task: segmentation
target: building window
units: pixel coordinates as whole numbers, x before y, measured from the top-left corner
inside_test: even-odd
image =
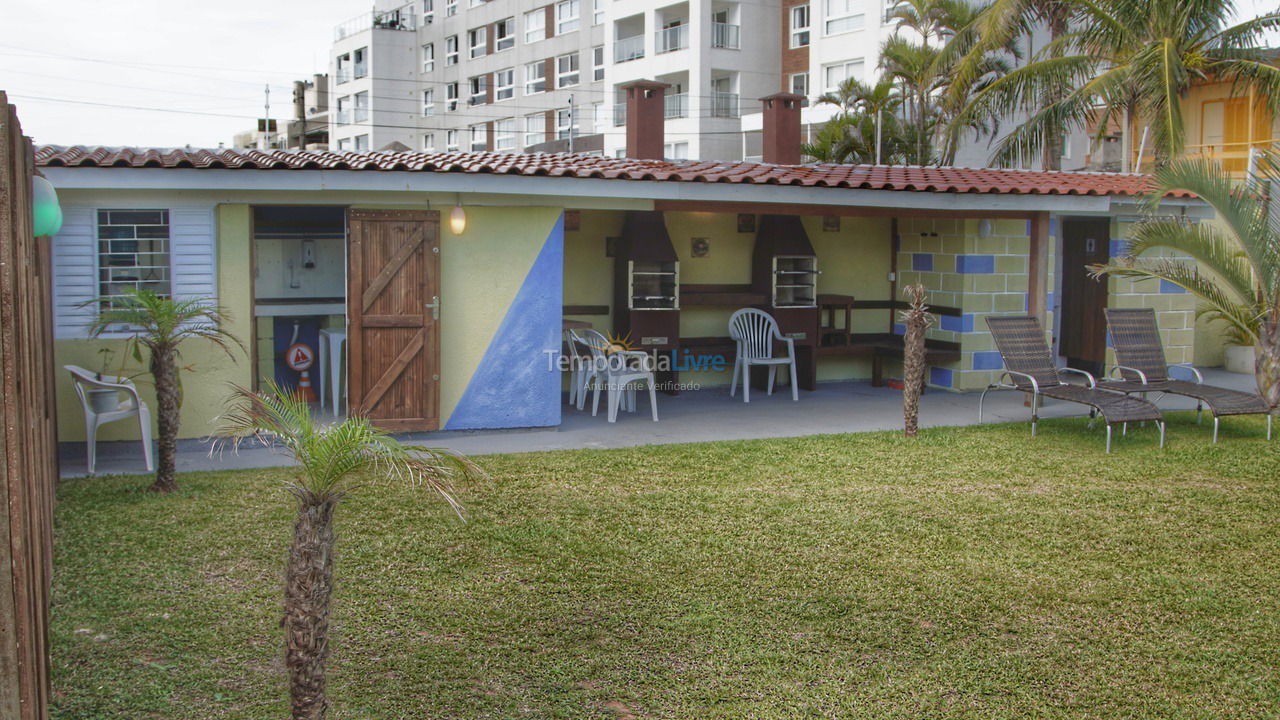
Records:
[[[451,82],[446,85],[446,111],[455,111],[458,109],[459,97],[459,82]]]
[[[526,43],[532,43],[545,39],[545,26],[546,14],[544,9],[540,8],[539,9],[524,13],[524,35]]]
[[[789,88],[791,93],[804,96],[808,96],[809,90],[809,74],[805,72],[793,74],[789,76]]]
[[[668,160],[687,160],[689,156],[689,143],[686,141],[664,143],[664,157]]]
[[[445,39],[446,50],[445,65],[446,67],[458,64],[459,60],[459,44],[457,35],[452,35]]]
[[[566,139],[573,135],[577,135],[577,118],[573,108],[557,110],[556,134],[558,139]]]
[[[511,49],[515,43],[515,22],[514,18],[506,18],[496,22],[494,33],[495,52]]]
[[[605,76],[605,50],[604,46],[597,46],[592,48],[593,68],[593,81],[602,81]]]
[[[434,94],[434,88],[423,90],[423,108],[422,113],[424,117],[435,115]]]
[[[337,56],[335,60],[336,66],[335,71],[336,81],[337,85],[351,81],[350,55],[348,52]]]
[[[545,75],[546,69],[546,64],[543,60],[524,65],[524,71],[525,87],[524,94],[529,95],[545,92],[546,88]]]
[[[810,43],[810,8],[807,4],[792,7],[790,13],[790,48],[807,47]]]
[[[454,16],[457,12],[457,0],[445,0],[445,11],[446,17]]]
[[[470,142],[469,147],[471,151],[483,151],[487,150],[487,128],[485,124],[476,124],[469,127]]]
[[[579,85],[579,55],[575,53],[557,57],[557,77],[556,88],[562,88]]]
[[[356,93],[353,97],[354,101],[353,118],[353,123],[361,123],[369,120],[369,91]]]
[[[434,0],[422,0],[422,6],[423,20],[424,24],[432,24],[434,17]]]
[[[510,99],[514,96],[514,68],[507,68],[495,72],[495,100],[498,101]]]
[[[596,133],[604,133],[607,126],[607,120],[604,116],[604,102],[593,102],[591,106],[592,131]]]
[[[525,116],[524,142],[524,146],[527,147],[544,142],[545,137],[546,121],[544,113],[533,113]]]
[[[555,16],[556,14],[556,34],[559,35],[578,30],[579,26],[579,20],[580,0],[562,0],[556,4]]]
[[[506,118],[497,120],[494,124],[495,133],[494,140],[494,149],[497,151],[509,151],[515,149],[516,126],[515,118]]]
[[[423,136],[422,149],[426,152],[434,152],[436,148],[433,133],[428,133]]]
[[[863,29],[864,18],[861,8],[862,0],[825,0],[825,35],[831,35]]]
[[[336,120],[338,125],[345,125],[351,123],[351,116],[350,109],[351,101],[350,96],[340,96],[336,102],[336,112],[337,116]]]
[[[446,133],[446,150],[450,152],[456,152],[459,148],[459,130],[448,130]]]
[[[469,77],[469,99],[468,104],[471,105],[485,104],[487,102],[486,95],[487,85],[485,75]]]
[[[368,52],[368,48],[359,48],[354,51],[353,56],[353,79],[360,79],[368,76],[368,61],[367,63]]]
[[[104,309],[116,306],[114,299],[124,296],[127,291],[150,290],[166,298],[171,294],[170,279],[169,250],[170,227],[168,210],[98,210],[97,215],[98,259],[98,293]]]
[[[858,59],[823,66],[824,76],[824,91],[835,91],[848,78],[862,79],[864,63],[862,59]]]
[[[434,47],[434,43],[427,43],[422,46],[422,73],[429,73],[434,71],[434,62],[435,58]]]
[[[348,152],[350,149],[351,140],[348,138],[340,138],[337,143],[337,147],[339,152]]]
[[[593,0],[593,25],[598,25],[603,24],[605,17],[605,0]]]
[[[484,26],[469,30],[467,34],[468,40],[469,56],[472,60],[481,57],[487,54],[487,28]]]
[[[354,148],[355,152],[367,152],[369,149],[369,134],[365,134],[354,137]]]

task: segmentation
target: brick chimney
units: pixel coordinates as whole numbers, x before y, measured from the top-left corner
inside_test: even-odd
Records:
[[[670,85],[650,80],[637,80],[618,86],[626,92],[625,110],[626,146],[626,157],[636,159],[650,159],[661,160],[664,156],[664,132],[665,112],[664,92]]]
[[[763,162],[773,164],[794,165],[801,163],[801,108],[804,96],[790,93],[780,92],[761,98],[763,105]]]

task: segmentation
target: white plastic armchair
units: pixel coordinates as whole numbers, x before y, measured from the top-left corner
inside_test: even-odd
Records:
[[[84,410],[87,448],[87,465],[89,474],[95,473],[96,459],[96,433],[101,425],[134,417],[138,418],[147,472],[153,471],[151,420],[148,407],[141,400],[135,385],[126,378],[105,375],[100,378],[94,373],[78,366],[66,365],[65,369],[71,374],[73,383]]]
[[[790,368],[790,383],[793,401],[798,401],[798,391],[795,348],[793,339],[782,335],[775,320],[766,312],[751,308],[745,308],[734,312],[729,321],[729,333],[737,348],[730,395],[734,396],[739,377],[743,380],[744,402],[750,402],[750,368],[755,364],[769,367],[768,395],[772,395],[778,367],[788,364]],[[773,357],[774,340],[782,342],[787,348],[787,357]]]
[[[644,351],[619,351],[609,352],[609,341],[596,330],[585,330],[580,337],[591,353],[591,373],[588,382],[593,391],[592,416],[597,415],[601,389],[606,390],[608,422],[616,422],[617,413],[620,406],[631,412],[635,411],[636,384],[647,384],[653,422],[658,422],[656,402],[656,383],[652,357]],[[588,385],[584,384],[579,400],[584,397]]]

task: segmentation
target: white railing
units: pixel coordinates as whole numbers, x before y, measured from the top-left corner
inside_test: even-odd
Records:
[[[734,49],[740,49],[740,28],[738,25],[714,22],[712,25],[712,45],[717,48]]]
[[[619,38],[615,43],[615,62],[619,63],[637,59],[644,57],[644,39],[643,35],[639,35],[625,38]]]
[[[339,41],[345,38],[370,29],[386,29],[412,31],[416,29],[416,23],[413,4],[408,4],[399,8],[391,10],[363,13],[336,26],[334,32],[334,40]]]
[[[369,118],[369,108],[365,107],[356,107],[352,112],[352,123],[361,123],[367,121]]]
[[[688,117],[689,105],[687,92],[679,94],[669,94],[664,97],[664,118],[668,119]]]
[[[656,53],[659,54],[681,50],[688,48],[688,25],[677,25],[656,32]]]
[[[618,103],[614,105],[613,112],[613,123],[615,127],[620,127],[626,124],[626,103]]]
[[[712,96],[712,101],[711,116],[715,117],[736,118],[740,116],[740,99],[737,93],[714,92]]]
[[[346,125],[351,124],[351,110],[338,110],[335,114],[335,123],[338,125]]]
[[[335,80],[336,84],[341,84],[349,82],[352,80],[352,74],[350,68],[343,68],[337,70],[335,73]]]
[[[353,74],[353,79],[360,79],[366,77],[368,74],[368,68],[367,63],[359,63],[354,65]]]

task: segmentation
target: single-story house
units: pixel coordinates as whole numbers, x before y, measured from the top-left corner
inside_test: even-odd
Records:
[[[204,345],[187,347],[183,435],[198,438],[212,432],[231,383],[250,386],[290,372],[286,349],[346,330],[345,376],[351,406],[398,431],[553,426],[560,422],[564,379],[556,362],[565,323],[587,324],[639,347],[677,356],[681,382],[726,386],[730,377],[695,358],[733,354],[725,323],[733,310],[751,305],[769,310],[799,347],[801,388],[812,391],[825,381],[871,378],[895,370],[902,344],[896,318],[905,284],[924,283],[938,321],[929,332],[930,386],[958,391],[981,390],[1002,367],[982,318],[993,313],[1031,313],[1042,317],[1058,353],[1075,364],[1098,369],[1107,361],[1102,307],[1156,307],[1171,363],[1191,360],[1195,303],[1180,288],[1112,279],[1101,283],[1088,279],[1083,266],[1118,252],[1149,180],[1140,175],[983,169],[800,164],[799,96],[765,98],[765,163],[663,161],[662,86],[640,82],[628,88],[628,159],[558,154],[285,151],[39,147],[36,164],[59,191],[66,223],[53,241],[57,363],[96,369],[139,368],[120,352],[121,336],[90,339],[85,330],[95,309],[85,302],[141,286],[184,297],[214,298],[229,313],[229,328],[247,347],[232,360]],[[83,439],[78,401],[69,382],[58,387],[60,440]],[[1169,197],[1166,210],[1192,218],[1207,215],[1195,197]],[[308,377],[314,388],[330,373],[330,354],[320,351]],[[135,438],[127,422],[103,428],[102,439]]]

